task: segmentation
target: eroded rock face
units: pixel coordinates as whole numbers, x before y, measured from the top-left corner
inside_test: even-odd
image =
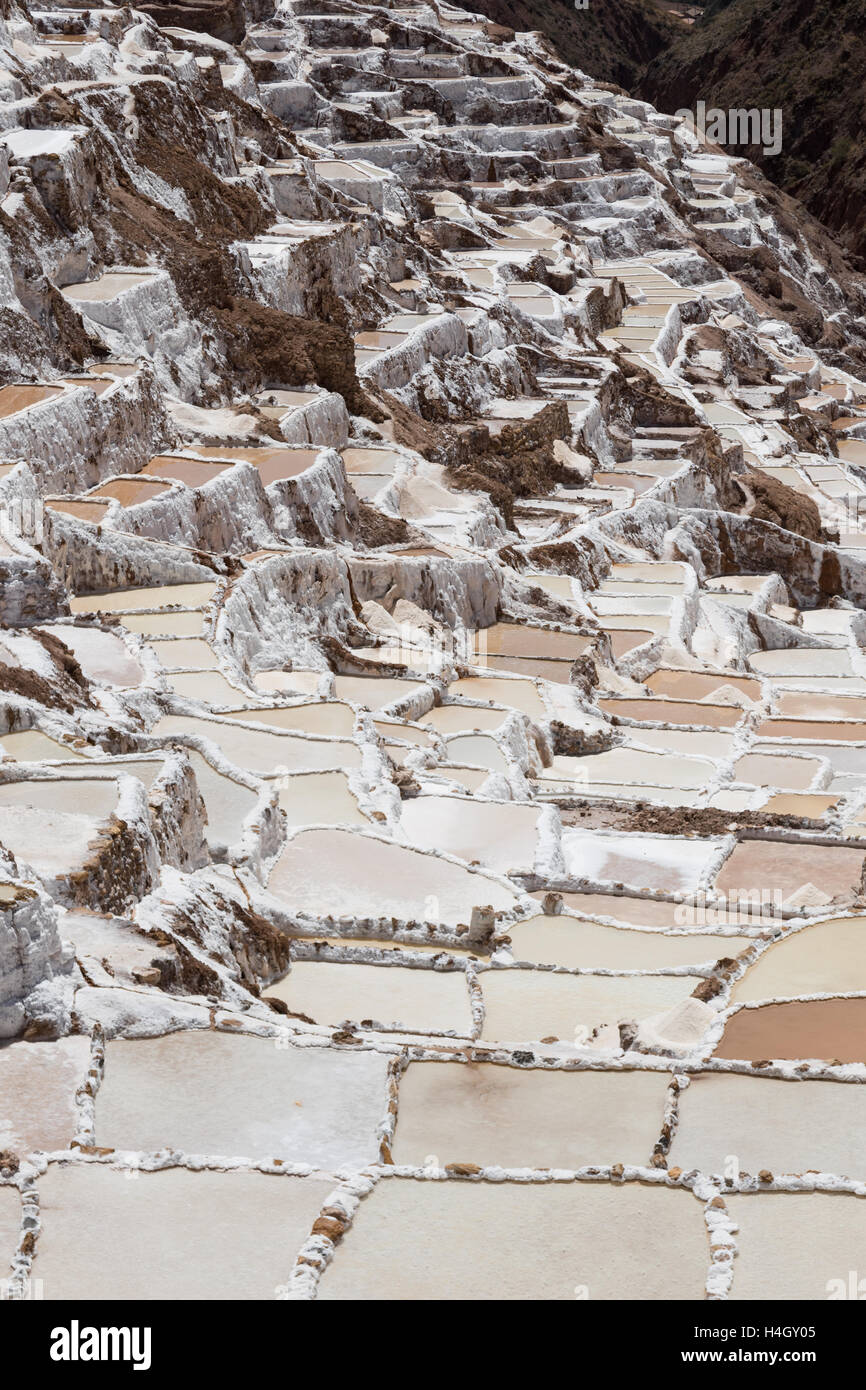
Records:
[[[0,25],[0,366],[0,1029],[37,1113],[0,1135],[0,1187],[29,1192],[38,1135],[55,1145],[40,1167],[46,1224],[21,1238],[14,1295],[39,1264],[136,1297],[149,1277],[166,1297],[182,1293],[167,1240],[203,1247],[213,1204],[242,1191],[256,1219],[226,1226],[231,1256],[261,1292],[262,1214],[277,1176],[304,1220],[286,1297],[340,1296],[360,1275],[327,1271],[363,1197],[379,1212],[355,1248],[371,1267],[391,1238],[378,1184],[396,1159],[428,1196],[406,1229],[459,1220],[480,1289],[498,1280],[481,1204],[507,1233],[514,1288],[539,1259],[552,1297],[585,1276],[536,1252],[533,1233],[568,1223],[576,1250],[604,1245],[605,1288],[676,1298],[728,1293],[733,1239],[722,1192],[798,1188],[748,1105],[750,1172],[668,1166],[688,1137],[687,1079],[812,1077],[852,1094],[866,1074],[859,1034],[838,1047],[837,997],[864,993],[862,953],[848,950],[862,907],[866,785],[864,288],[825,242],[757,192],[748,166],[706,148],[680,123],[562,63],[540,40],[446,6],[283,3],[265,13],[253,4],[58,11],[6,5]],[[769,953],[823,923],[829,997],[809,999],[794,968],[778,971]],[[144,1195],[107,1253],[93,1211],[113,1210],[120,1167],[134,1160]],[[662,1258],[671,1209],[690,1261]],[[820,1183],[847,1192],[863,1175],[829,1167]],[[441,1245],[430,1278],[446,1284],[453,1252]],[[640,1261],[661,1272],[649,1291]]]
[[[69,1024],[68,1006],[65,1005],[63,983],[72,970],[72,954],[70,946],[62,942],[58,930],[57,915],[46,895],[30,886],[8,880],[0,888],[2,915],[0,919],[0,1038],[13,1038],[25,1032],[35,1036],[68,1031]]]

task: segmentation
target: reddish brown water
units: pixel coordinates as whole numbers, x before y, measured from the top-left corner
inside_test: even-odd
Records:
[[[755,680],[735,675],[715,675],[707,673],[660,668],[645,680],[645,685],[655,693],[681,699],[701,700],[725,686],[731,686],[755,701],[761,698],[761,684]]]
[[[615,659],[619,659],[635,648],[652,640],[656,635],[653,631],[641,629],[605,629],[602,624],[603,630],[608,632],[612,651]]]
[[[482,655],[486,652],[492,655],[549,659],[572,660],[586,649],[589,639],[575,634],[548,630],[525,625],[498,623],[477,634],[476,647]]]
[[[308,469],[314,462],[319,451],[315,449],[276,449],[264,448],[249,452],[249,461],[257,468],[264,486],[299,475]]]
[[[79,378],[70,377],[64,379],[66,385],[73,387],[85,387],[91,390],[98,395],[102,394],[114,385],[114,381],[108,378],[85,377]]]
[[[118,478],[105,483],[90,495],[96,498],[113,498],[119,501],[123,507],[137,504],[159,495],[170,488],[170,484],[144,478]]]
[[[621,487],[633,489],[639,495],[655,484],[659,480],[654,477],[621,472],[596,472],[593,476],[593,483],[597,486],[604,488],[611,487]]]
[[[779,693],[777,701],[778,716],[800,717],[810,721],[816,720],[841,719],[866,720],[866,699],[854,696],[850,697],[841,696],[837,697],[821,692],[810,693],[790,692]]]
[[[756,734],[758,738],[787,739],[824,739],[829,738],[835,741],[856,742],[866,741],[866,722],[841,723],[824,720],[801,720],[772,719],[764,721],[758,728]]]
[[[598,704],[606,714],[641,722],[656,722],[680,725],[702,725],[717,728],[729,728],[737,724],[743,716],[743,711],[736,707],[650,698],[641,700],[619,699],[601,699]]]
[[[810,883],[831,897],[849,893],[859,885],[864,855],[862,850],[841,846],[761,840],[747,840],[738,844],[723,866],[716,882],[717,890],[726,895],[734,891],[741,895],[754,892],[781,892],[783,900],[802,886]]]
[[[9,385],[0,388],[0,418],[5,418],[34,404],[42,402],[61,394],[61,389],[47,386],[31,385]]]
[[[730,1019],[715,1053],[716,1057],[754,1061],[780,1059],[817,1059],[844,1062],[866,1062],[866,999],[860,998],[774,1004],[752,1009],[742,1009]]]
[[[103,520],[109,502],[76,500],[53,499],[46,502],[46,507],[53,511],[62,512],[79,519],[98,524]]]
[[[229,467],[230,463],[218,464],[169,455],[153,457],[142,471],[146,475],[154,477],[172,479],[181,481],[192,487],[197,487],[217,477]]]

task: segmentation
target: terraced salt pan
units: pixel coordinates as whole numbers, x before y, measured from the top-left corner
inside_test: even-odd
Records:
[[[742,757],[734,764],[733,773],[734,781],[763,786],[773,786],[795,791],[808,789],[822,769],[822,764],[815,760],[802,757],[752,753]]]
[[[863,860],[863,851],[842,846],[763,840],[745,840],[738,843],[724,864],[716,880],[716,890],[729,897],[733,890],[742,895],[745,891],[769,893],[780,892],[784,902],[801,887],[811,884],[830,898],[848,896],[859,889]]]
[[[6,418],[28,408],[33,405],[43,403],[62,394],[62,390],[56,387],[37,385],[7,385],[0,388],[0,418]]]
[[[349,705],[332,701],[321,701],[291,706],[275,706],[270,708],[240,709],[229,711],[222,717],[251,721],[280,729],[309,733],[339,736],[350,736],[354,731],[355,714]]]
[[[666,1300],[703,1298],[708,1261],[708,1246],[700,1204],[686,1191],[638,1185],[480,1183],[419,1181],[395,1178],[381,1181],[357,1212],[351,1232],[321,1278],[318,1299],[423,1300],[452,1298],[456,1288],[471,1300],[575,1300],[575,1289],[584,1289],[592,1301],[629,1297]]]
[[[186,750],[192,764],[199,790],[205,803],[207,818],[207,836],[209,844],[213,847],[217,845],[234,846],[242,837],[244,820],[252,812],[258,801],[256,793],[216,771],[199,753],[193,750]]]
[[[457,697],[481,701],[489,701],[521,711],[536,720],[548,718],[547,711],[537,687],[533,681],[480,676],[472,678],[462,678],[451,683],[448,688],[449,695]]]
[[[450,782],[456,783],[470,793],[474,793],[479,790],[489,776],[489,770],[485,768],[477,769],[448,763],[440,766],[436,775],[444,777]]]
[[[731,993],[731,1003],[743,1003],[756,1000],[796,998],[814,994],[842,994],[866,991],[866,917],[853,917],[826,921],[792,932],[779,942],[772,945],[734,986]]]
[[[685,755],[694,759],[706,758],[725,761],[732,755],[735,735],[731,733],[709,732],[697,730],[646,728],[626,733],[626,748],[642,745],[667,752],[669,756]],[[717,773],[709,764],[706,776],[711,777]]]
[[[433,746],[433,742],[428,732],[397,720],[374,720],[374,726],[377,732],[386,740],[398,740],[418,746],[428,748]]]
[[[71,744],[62,743],[42,733],[38,730],[33,729],[0,735],[0,745],[3,755],[24,762],[39,762],[45,760],[80,759],[86,756]]]
[[[171,715],[161,718],[151,731],[156,737],[169,737],[186,734],[208,739],[218,747],[226,758],[236,766],[263,776],[277,775],[281,770],[294,771],[360,766],[360,752],[355,744],[345,740],[314,740],[286,733],[279,733],[252,728],[222,720]]]
[[[340,830],[304,830],[288,842],[270,876],[269,889],[289,905],[317,916],[390,917],[421,922],[438,919],[447,924],[469,923],[473,906],[492,905],[495,910],[507,910],[515,904],[515,895],[486,876],[432,855],[385,841]]]
[[[163,483],[158,480],[138,477],[119,477],[101,485],[89,494],[93,498],[115,499],[124,507],[132,506],[149,501],[169,490],[170,484]]]
[[[239,1171],[190,1171],[180,1168],[137,1174],[133,1182],[125,1173],[102,1165],[52,1165],[39,1182],[42,1227],[34,1276],[40,1278],[46,1300],[79,1298],[83,1287],[91,1299],[141,1301],[158,1297],[173,1300],[274,1300],[276,1290],[285,1284],[295,1257],[334,1184],[315,1178],[294,1178]]]
[[[150,460],[142,471],[142,475],[158,479],[165,479],[182,482],[191,487],[202,486],[221,475],[232,465],[227,462],[220,464],[179,456],[159,456]]]
[[[91,681],[104,681],[108,685],[119,685],[129,687],[142,684],[145,674],[120,637],[111,632],[104,632],[95,627],[75,627],[68,623],[45,623],[42,630],[60,639],[71,651],[86,677]]]
[[[380,709],[398,700],[406,699],[425,688],[416,681],[377,677],[336,675],[335,680],[335,693],[338,699],[356,703],[372,710]]]
[[[181,612],[175,613],[123,613],[122,622],[128,632],[137,632],[144,637],[198,637],[204,626],[202,613],[185,613]]]
[[[410,1064],[400,1081],[397,1131],[392,1153],[395,1163],[424,1167],[428,1155],[436,1154],[441,1164],[470,1161],[482,1166],[578,1168],[585,1164],[626,1163],[640,1165],[648,1162],[663,1124],[668,1078],[660,1072],[527,1072],[508,1066],[439,1062]]]
[[[576,829],[565,829],[561,839],[568,872],[577,876],[607,883],[623,883],[637,889],[653,889],[664,892],[691,891],[697,888],[701,877],[718,851],[718,840],[685,840],[668,837],[633,834],[612,835]]]
[[[235,705],[242,696],[242,692],[236,686],[232,685],[217,671],[170,674],[168,684],[171,690],[182,698],[218,708]]]
[[[589,969],[638,970],[650,971],[713,962],[724,956],[733,956],[751,944],[748,937],[722,937],[697,933],[673,935],[624,929],[588,921],[564,913],[550,917],[542,916],[508,927],[514,960]]]
[[[800,676],[813,677],[849,676],[853,674],[850,656],[846,650],[814,648],[790,648],[755,653],[747,659],[753,670],[763,675],[790,677]]]
[[[179,638],[168,640],[155,640],[149,644],[163,666],[167,670],[196,668],[201,669],[216,669],[218,665],[217,656],[206,641],[196,638]]]
[[[332,1050],[276,1047],[274,1040],[199,1030],[134,1041],[114,1040],[107,1045],[104,1079],[96,1100],[97,1144],[149,1152],[169,1147],[190,1153],[255,1158],[280,1157],[287,1161],[329,1168],[347,1164],[360,1167],[377,1157],[376,1127],[381,1119],[386,1059],[374,1053],[343,1053]]]
[[[753,1195],[725,1196],[726,1207],[738,1226],[733,1285],[729,1297],[734,1300],[819,1300],[861,1297],[857,1287],[866,1233],[866,1206],[851,1194],[801,1193],[762,1193]],[[850,1272],[855,1271],[852,1294]]]
[[[476,633],[476,651],[482,656],[518,656],[528,658],[563,660],[572,660],[586,649],[589,639],[575,634],[544,629],[520,624],[499,623]]]
[[[647,678],[644,683],[653,694],[668,696],[678,700],[699,701],[710,699],[720,691],[729,687],[739,692],[749,700],[758,701],[761,697],[760,683],[753,679],[728,674],[716,675],[711,673],[669,669],[659,669]]]
[[[607,1024],[641,1020],[666,1011],[690,996],[699,981],[693,976],[636,976],[569,975],[512,969],[487,971],[480,977],[486,1012],[482,1038],[486,1041],[517,1043],[537,1043],[552,1036],[566,1043],[574,1043],[577,1028],[585,1030],[583,1041],[595,1029]]]
[[[537,848],[539,812],[536,808],[511,802],[480,802],[452,796],[420,796],[402,803],[400,826],[409,842],[421,848],[441,850],[472,863],[477,863],[501,873],[533,873]]]
[[[780,1059],[818,1059],[830,1062],[866,1062],[866,998],[782,1003],[741,1009],[730,1018],[725,1027],[723,1036],[714,1053],[717,1057],[754,1061]]]
[[[10,1150],[20,1157],[38,1150],[47,1151],[67,1148],[75,1135],[78,1122],[75,1092],[84,1079],[90,1063],[90,1042],[88,1037],[79,1035],[48,1041],[33,1042],[21,1041],[0,1045],[0,1076],[2,1080],[2,1102],[0,1106],[0,1150]]]
[[[290,696],[315,695],[324,673],[320,671],[295,669],[291,671],[275,670],[258,672],[253,678],[253,683],[259,691],[266,693],[281,694]]]
[[[110,504],[106,501],[81,499],[71,499],[56,497],[48,497],[45,503],[46,509],[53,512],[60,512],[91,524],[100,525],[104,521]]]
[[[70,873],[89,857],[91,841],[97,836],[117,804],[117,784],[111,780],[50,779],[46,781],[25,781],[0,786],[0,842],[21,862],[30,865],[42,877],[49,880]]]
[[[767,719],[755,731],[756,737],[764,739],[804,740],[831,737],[836,741],[866,742],[866,722],[840,722],[823,719],[805,720]]]
[[[807,722],[833,720],[866,720],[866,699],[848,696],[835,697],[829,693],[802,694],[792,691],[786,691],[779,694],[776,701],[777,716],[803,717]]]
[[[218,586],[212,582],[206,581],[201,583],[172,585],[115,590],[110,593],[70,598],[71,613],[117,612],[121,613],[175,607],[198,610],[206,606]]]
[[[360,810],[357,800],[349,788],[348,780],[343,770],[297,774],[283,779],[279,791],[279,806],[286,816],[288,826],[298,826],[311,824],[364,825],[370,824]]]
[[[73,302],[90,303],[106,302],[114,299],[123,293],[152,279],[152,273],[120,272],[108,272],[92,280],[62,287],[60,291],[65,298]]]
[[[710,762],[662,753],[646,752],[630,747],[617,747],[598,754],[589,754],[579,757],[555,757],[551,766],[544,771],[545,779],[615,784],[638,785],[651,784],[685,788],[701,788],[714,777],[716,771]]]
[[[508,710],[495,710],[454,704],[436,707],[421,716],[422,722],[445,735],[461,731],[490,730],[499,728],[508,716]]]
[[[838,804],[839,797],[835,794],[824,795],[818,794],[779,793],[770,797],[761,809],[765,814],[791,815],[813,819],[820,819]]]
[[[732,728],[743,719],[743,712],[739,707],[654,698],[644,699],[610,698],[597,701],[604,714],[620,719],[638,722],[671,724],[676,725],[703,725],[718,728]]]
[[[504,773],[507,769],[507,763],[495,739],[484,735],[459,735],[448,739],[447,746],[449,760],[483,767],[491,771]]]
[[[791,1081],[736,1075],[707,1074],[693,1077],[679,1099],[679,1120],[670,1152],[671,1162],[687,1170],[693,1168],[720,1175],[728,1171],[730,1154],[736,1154],[736,1170],[755,1175],[766,1169],[777,1175],[817,1170],[858,1179],[866,1178],[866,1159],[861,1138],[866,1120],[866,1092],[862,1086],[850,1087],[823,1081]]]
[[[341,450],[346,472],[351,476],[366,475],[391,476],[395,468],[402,459],[401,455],[391,450],[376,448],[364,448],[354,447]]]
[[[562,894],[563,908],[581,918],[585,915],[600,916],[634,925],[658,929],[672,928],[681,925],[682,909],[675,903],[654,900],[644,897],[633,897],[622,895],[566,892]],[[545,898],[546,892],[542,890],[529,895],[540,902]]]
[[[465,974],[461,971],[447,972],[389,966],[326,962],[296,961],[285,978],[267,991],[267,997],[282,999],[292,1012],[304,1014],[320,1024],[340,1025],[348,1021],[365,1027],[376,1026],[420,1033],[451,1032],[467,1038],[472,1033],[472,1020]]]

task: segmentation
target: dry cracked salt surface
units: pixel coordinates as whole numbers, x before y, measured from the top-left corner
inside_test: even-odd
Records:
[[[186,8],[9,4],[0,17],[0,311],[0,1295],[145,1299],[824,1299],[858,1262],[866,1180],[859,1143],[866,1082],[866,563],[862,541],[866,415],[866,285],[812,224],[797,225],[742,161],[703,147],[691,128],[558,62],[541,42],[447,5],[239,4],[221,37],[185,28]]]

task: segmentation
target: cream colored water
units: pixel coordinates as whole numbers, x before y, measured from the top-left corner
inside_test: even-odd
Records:
[[[652,1151],[663,1121],[667,1084],[664,1074],[645,1072],[523,1072],[511,1066],[447,1063],[411,1063],[401,1081],[398,1125],[393,1154],[395,1163],[423,1167],[427,1155],[437,1153],[441,1164],[469,1161],[484,1166],[577,1168],[583,1165],[622,1162],[644,1165]]]
[[[329,1169],[345,1163],[359,1167],[376,1159],[376,1126],[379,1121],[386,1066],[385,1057],[372,1053],[347,1054],[319,1048],[275,1047],[274,1040],[203,1029],[132,1041],[114,1040],[108,1044],[104,1079],[96,1103],[96,1142],[118,1148],[152,1152],[169,1146],[189,1153],[257,1158],[276,1157]]]
[[[212,844],[234,845],[241,839],[245,819],[252,811],[258,800],[256,793],[216,771],[200,754],[193,750],[186,750],[193,766],[199,790],[204,800],[207,814],[207,839]]]
[[[70,649],[80,665],[85,675],[89,679],[123,687],[133,687],[141,684],[144,674],[141,666],[120,637],[112,633],[89,627],[78,627],[68,624],[47,625],[43,629],[58,638]]]
[[[850,1296],[849,1270],[857,1270],[866,1238],[866,1207],[850,1194],[796,1193],[763,1193],[753,1196],[726,1196],[726,1207],[738,1226],[735,1275],[730,1297],[735,1300],[781,1299],[826,1300],[833,1287],[827,1282],[837,1280],[835,1298]]]
[[[79,759],[86,756],[71,744],[62,743],[36,730],[25,730],[0,736],[0,745],[4,755],[23,762],[39,762],[44,760]]]
[[[318,1023],[334,1025],[350,1022],[356,1026],[394,1028],[422,1033],[452,1032],[464,1037],[471,1033],[472,1022],[465,974],[461,971],[448,972],[364,964],[297,961],[284,979],[267,991],[267,996],[282,999],[292,1011],[306,1014]]]
[[[216,590],[216,583],[207,581],[202,583],[184,584],[115,590],[111,593],[82,597],[73,597],[69,603],[72,613],[86,613],[104,611],[122,612],[143,609],[157,609],[174,606],[195,609],[204,607]]]
[[[354,732],[355,714],[349,705],[330,701],[319,702],[286,707],[260,708],[230,711],[225,716],[266,725],[279,729],[337,736],[349,736]]]
[[[508,927],[514,960],[587,969],[640,970],[648,971],[711,963],[723,956],[732,956],[747,948],[751,940],[746,937],[722,937],[696,933],[669,935],[659,932],[632,931],[587,921],[564,913],[551,917],[540,916]]]
[[[400,824],[409,842],[421,848],[439,850],[502,873],[533,872],[537,838],[538,813],[535,808],[512,803],[478,802],[458,797],[422,796],[403,802]]]
[[[287,826],[298,826],[311,824],[362,825],[369,824],[351,790],[345,773],[340,771],[305,773],[286,777],[279,791],[279,808],[285,813]]]
[[[731,995],[731,1003],[803,997],[810,995],[856,993],[866,990],[866,917],[853,917],[826,921],[788,933],[783,940],[771,946],[734,986]]]
[[[621,1299],[625,1290],[642,1299],[702,1299],[707,1268],[708,1244],[700,1206],[687,1192],[638,1185],[546,1184],[426,1182],[395,1178],[382,1181],[362,1204],[354,1223],[351,1237],[322,1277],[318,1299],[421,1300],[449,1299],[460,1289],[473,1300],[527,1300],[562,1300],[574,1304],[576,1288],[585,1288],[595,1300]]]
[[[288,842],[270,876],[268,888],[290,906],[321,916],[391,917],[420,922],[435,920],[436,913],[444,924],[469,923],[473,906],[490,904],[496,909],[511,907],[515,895],[487,877],[413,849],[340,830],[304,830]]]
[[[40,1180],[41,1233],[40,1276],[46,1300],[76,1298],[84,1285],[93,1300],[118,1299],[138,1303],[153,1297],[155,1287],[168,1300],[266,1300],[285,1279],[287,1262],[304,1241],[332,1185],[317,1178],[287,1178],[252,1172],[193,1172],[180,1168],[138,1175],[133,1183],[124,1172],[101,1166],[52,1166]]]
[[[226,758],[236,766],[261,775],[277,775],[281,769],[292,771],[333,767],[357,767],[360,761],[360,754],[356,745],[345,740],[319,741],[232,724],[225,720],[214,720],[172,715],[160,719],[151,731],[157,736],[168,737],[187,734],[207,739],[216,744]]]
[[[597,1027],[646,1018],[669,1009],[689,996],[699,981],[689,976],[573,976],[521,970],[492,970],[481,976],[486,1015],[482,1036],[485,1041],[517,1043],[538,1042],[551,1036],[567,1043],[574,1042],[576,1029],[586,1029],[585,1038]]]
[[[861,1138],[866,1118],[866,1095],[860,1086],[848,1087],[813,1081],[796,1082],[760,1077],[710,1074],[694,1077],[680,1100],[679,1121],[671,1148],[671,1162],[686,1169],[697,1168],[706,1173],[724,1173],[734,1134],[739,1170],[756,1175],[765,1169],[777,1175],[803,1173],[811,1169],[858,1179],[866,1178],[866,1161]]]

